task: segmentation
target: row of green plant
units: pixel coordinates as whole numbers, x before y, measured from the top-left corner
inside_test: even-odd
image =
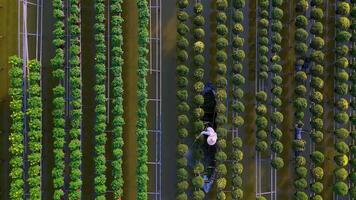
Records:
[[[112,121],[113,134],[112,149],[113,147],[112,169],[112,173],[113,179],[111,185],[114,195],[114,199],[121,199],[123,194],[123,185],[124,183],[122,167],[123,148],[124,142],[122,138],[124,121],[123,98],[124,93],[123,89],[122,68],[124,62],[123,57],[123,30],[122,25],[124,21],[122,14],[122,8],[123,0],[112,0],[110,5],[111,15],[111,60],[111,70],[113,75],[112,86],[113,97],[112,104],[113,105],[112,109],[113,123]]]
[[[353,35],[351,39],[352,43],[351,48],[351,58],[352,62],[350,63],[351,77],[350,75],[351,85],[351,90],[352,100],[350,104],[352,108],[351,110],[352,114],[351,120],[353,125],[355,125],[356,119],[356,98],[355,100],[356,94],[356,61],[355,63],[356,57],[356,39],[355,35],[356,31],[356,26],[354,25],[356,21],[356,2],[355,0],[351,0],[350,19],[352,25],[350,27],[350,31],[352,35]],[[354,128],[352,131],[351,137],[352,136],[351,140],[352,142],[350,148],[350,176],[349,174],[350,185],[349,192],[351,199],[355,199],[356,197],[356,152],[355,137],[356,131]]]
[[[270,118],[272,124],[271,135],[270,133],[271,141],[270,147],[273,154],[273,158],[271,162],[272,167],[278,170],[284,166],[284,162],[282,157],[279,157],[283,151],[283,145],[281,141],[282,136],[282,132],[280,128],[278,128],[284,119],[284,115],[280,111],[280,107],[282,106],[282,102],[281,98],[282,94],[282,83],[283,85],[282,70],[271,70],[273,75],[271,79],[272,83],[272,100],[271,98],[272,112]],[[271,50],[271,57],[270,57],[272,68],[278,69],[282,69],[282,65],[280,63],[281,58],[280,58],[279,54],[281,50],[282,37],[281,32],[282,32],[281,26],[272,26],[275,28],[271,28],[272,33],[271,42],[272,47]],[[283,4],[283,0],[277,1],[272,1],[272,8],[271,17],[272,21],[269,23],[276,24],[282,24],[282,20],[284,13],[281,8]]]
[[[94,186],[95,194],[95,199],[105,199],[105,195],[107,190],[106,183],[106,166],[105,147],[107,140],[106,133],[105,133],[107,125],[106,124],[106,97],[105,93],[106,89],[105,85],[106,81],[106,48],[105,34],[106,30],[105,21],[105,12],[106,8],[104,0],[95,0],[94,6],[95,8],[95,23],[94,27],[95,37],[95,49],[96,53],[95,58],[95,83],[94,90],[96,95],[95,100],[95,124],[94,128],[95,136],[95,158],[94,156],[95,170]]]
[[[238,133],[240,128],[243,126],[244,122],[242,115],[245,111],[245,107],[243,99],[244,95],[243,87],[245,83],[245,78],[243,74],[245,53],[244,50],[244,44],[243,31],[238,31],[234,29],[231,33],[232,33],[232,39],[231,43],[232,51],[231,81],[232,87],[232,110],[233,122],[232,124],[233,130],[236,129]],[[237,133],[232,140],[232,154],[231,158],[232,162],[231,170],[232,174],[231,186],[232,186],[231,198],[234,200],[238,200],[243,199],[242,180],[243,165],[242,161],[243,157],[243,142],[241,136]],[[233,12],[232,19],[233,23],[233,27],[243,27],[244,16],[245,2],[244,0],[237,0],[232,2]],[[218,70],[221,71],[226,71],[226,65],[221,65]],[[226,169],[223,167],[218,168],[219,173],[225,173]],[[222,39],[223,43],[225,41]]]
[[[184,57],[177,56],[176,80],[177,84],[177,97],[178,101],[177,106],[177,130],[179,138],[177,148],[177,182],[176,189],[177,187],[176,200],[187,200],[188,198],[189,179],[188,168],[188,161],[186,157],[188,150],[188,146],[185,139],[189,136],[187,126],[189,122],[189,115],[190,107],[188,101],[188,81],[189,69],[187,66],[188,62],[188,56],[182,56]],[[189,1],[185,0],[179,0],[177,3],[178,10],[177,15],[178,24],[177,27],[177,49],[178,55],[188,55],[189,41],[188,39],[189,29],[187,25],[187,20],[189,19],[189,15],[186,11],[189,5]]]
[[[53,112],[52,110],[53,126],[52,134],[53,140],[54,166],[52,170],[52,175],[54,192],[53,197],[54,200],[59,200],[63,199],[64,191],[64,170],[65,166],[64,157],[65,131],[65,98],[64,100],[65,93],[65,89],[63,85],[64,73],[64,47],[65,43],[64,36],[65,36],[64,13],[63,9],[64,5],[63,0],[52,0],[54,23],[53,37],[53,42],[52,42],[55,47],[55,55],[51,60],[51,64],[53,68],[52,75],[56,85],[53,89]]]
[[[269,54],[270,50],[269,46],[270,42],[268,37],[269,35],[269,12],[270,2],[267,0],[260,0],[258,3],[258,27],[257,31],[258,37],[258,50],[257,54],[258,64],[258,84],[260,85],[257,89],[256,98],[257,102],[256,109],[257,118],[256,116],[256,139],[257,137],[256,150],[259,152],[266,152],[268,149],[268,135],[269,127],[268,114],[268,110],[267,106],[268,96],[265,85],[266,85],[269,77],[268,70],[269,72]],[[262,82],[262,85],[259,83]]]
[[[325,43],[323,37],[323,33],[315,33],[309,45],[311,48],[311,56],[310,54],[311,61],[311,80],[310,85],[311,91],[310,100],[311,104],[309,107],[311,115],[311,122],[310,120],[311,130],[310,134],[311,142],[315,145],[320,144],[323,140],[323,109],[323,89],[324,83],[323,79],[324,63],[324,56],[323,49]],[[322,9],[324,2],[323,0],[312,0],[311,3],[310,19],[312,24],[320,23],[320,27],[323,29],[322,21],[324,17],[324,14]],[[322,193],[324,188],[323,183],[321,179],[317,179],[313,177],[310,184],[310,190],[312,194],[312,200],[323,200]],[[322,167],[324,159],[323,153],[315,149],[311,153],[311,162],[312,170],[317,170],[322,171]],[[320,98],[314,98],[315,95],[322,97]]]
[[[137,96],[138,100],[137,105],[138,109],[137,114],[137,122],[136,126],[137,142],[138,149],[137,150],[138,156],[136,173],[137,179],[137,200],[148,200],[147,190],[148,192],[148,168],[147,164],[148,158],[148,154],[147,135],[148,135],[146,122],[147,118],[147,112],[146,108],[147,104],[147,86],[146,77],[148,69],[148,61],[147,57],[148,55],[149,29],[148,31],[150,14],[147,0],[136,0],[138,11],[138,54],[139,56],[138,61],[137,74],[138,78],[137,83]]]
[[[338,1],[336,11],[336,49],[335,56],[336,54],[335,67],[335,108],[336,112],[334,114],[335,126],[335,130],[339,132],[344,128],[348,131],[349,123],[349,117],[348,113],[349,105],[348,95],[349,90],[348,81],[349,77],[348,68],[349,67],[348,54],[349,48],[348,48],[351,35],[349,31],[350,25],[350,21],[348,17],[350,13],[350,5],[348,1]],[[336,137],[334,147],[336,151],[336,155],[334,157],[336,167],[334,171],[334,182],[333,191],[338,196],[344,196],[348,195],[348,186],[347,179],[349,174],[347,168],[349,157],[349,147],[347,143],[347,137]]]
[[[307,41],[309,34],[307,28],[309,22],[307,17],[307,11],[309,6],[308,1],[302,0],[298,0],[296,5],[296,9],[297,15],[295,23],[296,27],[295,38],[296,65],[303,65],[306,60],[305,60],[308,49]],[[295,162],[294,175],[294,184],[295,192],[292,199],[299,200],[305,200],[309,198],[306,192],[306,188],[308,187],[308,183],[307,179],[308,175],[308,170],[306,167],[306,159],[303,155],[303,151],[305,150],[305,141],[303,137],[300,139],[295,138],[292,143],[293,149],[296,154],[294,161]],[[302,125],[305,119],[304,113],[308,106],[308,102],[306,98],[307,92],[306,86],[306,82],[308,78],[305,71],[297,71],[294,78],[296,83],[294,94],[295,93],[293,106],[295,111],[294,115],[295,121],[296,126]]]
[[[27,157],[29,165],[28,172],[28,181],[27,179],[29,190],[29,199],[41,199],[41,161],[42,139],[42,110],[41,87],[40,83],[41,75],[41,67],[40,63],[36,60],[31,60],[28,64],[29,71],[28,78],[28,90],[27,109],[26,114],[28,118],[28,141],[29,153]]]
[[[20,58],[16,56],[12,56],[9,60],[10,68],[9,72],[10,82],[9,89],[10,103],[11,121],[12,121],[10,130],[9,139],[10,145],[9,149],[10,157],[9,175],[10,179],[10,188],[9,195],[10,199],[23,199],[25,194],[24,187],[24,182],[23,178],[24,172],[24,163],[23,159],[24,147],[23,143],[24,139],[23,135],[24,127],[24,113],[22,109],[23,107],[23,87],[22,89],[23,81],[23,69],[22,71],[23,62]]]
[[[217,154],[221,156],[216,156],[217,160],[217,172],[216,176],[217,188],[217,200],[226,200],[226,195],[224,191],[227,185],[227,181],[225,177],[227,173],[227,168],[225,164],[227,156],[226,152],[227,124],[227,111],[226,107],[227,91],[227,77],[226,69],[227,57],[228,59],[226,48],[228,44],[228,37],[229,31],[227,25],[227,14],[226,16],[228,5],[229,7],[227,0],[217,0],[216,3],[217,14],[216,17],[217,26],[216,31],[217,35],[216,54],[216,60],[218,68],[225,68],[225,70],[218,70],[216,80],[216,120],[215,118],[217,129],[216,127],[216,131],[218,136],[217,149]],[[235,159],[242,160],[242,151],[233,151],[232,155]],[[241,33],[243,29],[235,29],[234,31]]]
[[[192,33],[194,38],[193,41],[193,59],[192,67],[194,70],[193,74],[192,89],[192,116],[193,136],[198,136],[204,128],[204,124],[202,118],[204,115],[204,111],[202,107],[204,103],[204,98],[202,94],[204,87],[203,77],[204,75],[204,70],[203,66],[205,63],[205,59],[203,54],[205,49],[205,45],[203,39],[205,33],[204,29],[205,19],[203,15],[203,4],[197,1],[194,5],[194,15],[192,18],[193,28]],[[204,171],[204,166],[202,162],[203,156],[203,150],[197,144],[197,148],[193,149],[194,153],[194,160],[195,162],[193,168],[193,178],[191,179],[191,183],[193,187],[193,194],[192,198],[195,200],[202,200],[205,198],[205,194],[202,189],[204,183],[202,175]],[[199,143],[202,141],[198,141]]]
[[[71,104],[70,117],[70,128],[69,132],[70,140],[68,147],[69,147],[69,158],[70,160],[69,165],[70,169],[69,176],[69,183],[68,198],[74,200],[80,199],[81,195],[81,188],[82,184],[81,175],[81,159],[82,161],[81,143],[80,136],[81,138],[82,108],[82,95],[81,88],[82,90],[81,69],[81,56],[80,58],[81,48],[80,43],[81,38],[80,15],[81,13],[79,0],[70,0],[69,14],[68,29],[71,36],[70,40],[69,53],[69,59],[70,71],[69,78],[71,95],[70,106]]]

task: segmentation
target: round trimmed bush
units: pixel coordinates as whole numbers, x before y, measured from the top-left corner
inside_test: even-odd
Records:
[[[294,193],[293,198],[293,200],[308,200],[308,195],[304,192],[300,191],[296,191],[298,192]]]
[[[315,22],[312,26],[310,30],[310,34],[311,33],[315,35],[319,35],[323,34],[323,32],[324,28],[322,23],[320,22]]]
[[[333,187],[333,191],[338,195],[342,196],[346,196],[348,193],[348,185],[345,183],[341,181],[339,181],[335,183]]]
[[[310,135],[313,141],[313,142],[318,143],[322,142],[324,137],[324,135],[321,131],[317,131],[313,130],[315,131],[311,131]]]
[[[296,9],[298,12],[305,12],[308,8],[309,7],[308,2],[307,0],[301,0],[297,2]]]
[[[318,181],[323,179],[324,175],[324,171],[323,168],[319,167],[316,167],[312,169],[311,173],[314,179],[318,180]]]
[[[306,109],[307,107],[307,100],[304,98],[299,97],[297,98],[296,98],[294,102],[294,106],[298,111],[302,111]]]
[[[344,15],[348,15],[350,12],[350,4],[347,2],[338,2],[337,5],[337,14]]]
[[[338,153],[345,154],[349,152],[350,150],[348,145],[343,141],[340,141],[336,143],[335,142],[334,146]]]
[[[344,181],[346,180],[348,176],[348,172],[345,168],[341,167],[338,167],[338,168],[334,170],[334,176],[337,182],[338,181]]]
[[[302,156],[298,156],[298,158],[297,156],[295,160],[296,164],[297,168],[298,167],[307,165],[306,164],[306,159]]]
[[[317,165],[319,165],[323,163],[325,159],[325,158],[324,154],[319,151],[315,151],[311,153],[310,157],[313,162]]]
[[[278,154],[282,153],[283,151],[283,144],[279,141],[274,141],[273,143],[272,141],[271,147],[272,151]]]
[[[266,141],[258,141],[256,145],[256,150],[260,152],[264,152],[268,149],[268,145]]]
[[[344,124],[348,123],[349,119],[349,115],[345,112],[344,111],[337,113],[335,116],[335,120],[337,123]]]
[[[274,128],[271,133],[271,135],[274,139],[279,140],[282,138],[283,134],[281,130],[277,128]]]
[[[344,128],[339,128],[334,131],[334,135],[339,139],[346,139],[349,135],[350,134],[348,130]]]
[[[235,10],[234,14],[233,15],[233,20],[236,22],[241,23],[243,21],[244,17],[244,16],[243,12],[239,10]]]
[[[296,23],[295,21],[296,27],[305,29],[308,24],[308,20],[306,16],[302,15],[298,15],[296,18]]]
[[[312,191],[317,194],[321,194],[324,188],[322,183],[320,182],[316,182],[312,184],[311,185],[311,191]]]
[[[312,106],[311,107],[310,109],[312,113],[315,117],[321,117],[323,114],[323,106],[319,104],[316,104]]]
[[[319,21],[323,19],[324,15],[323,10],[321,8],[317,8],[315,7],[311,9],[311,13],[310,14],[312,19],[315,19],[313,20]]]
[[[271,162],[272,167],[278,170],[279,169],[283,168],[284,166],[284,162],[282,158],[280,157],[275,157]]]
[[[307,188],[308,186],[307,180],[304,178],[300,178],[294,181],[294,185],[297,190],[303,190]]]
[[[348,163],[349,160],[347,156],[343,154],[339,154],[339,155],[334,156],[334,160],[337,165],[343,167],[345,167]]]
[[[277,111],[278,112],[273,112],[271,118],[272,123],[277,124],[279,124],[283,122],[284,118],[283,114],[282,113]]]
[[[302,166],[295,168],[295,172],[297,177],[300,178],[306,178],[308,174],[308,169],[306,167]]]

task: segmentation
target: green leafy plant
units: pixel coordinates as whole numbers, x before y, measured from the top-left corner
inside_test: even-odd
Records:
[[[52,170],[52,175],[54,191],[53,198],[55,200],[59,200],[63,199],[64,191],[63,192],[64,182],[64,173],[65,165],[64,158],[65,130],[65,89],[62,81],[64,78],[64,57],[65,59],[64,46],[65,42],[64,38],[65,34],[64,15],[64,4],[63,0],[54,0],[52,3],[53,8],[54,26],[53,34],[54,36],[53,42],[52,42],[55,47],[55,55],[51,60],[51,64],[53,68],[52,76],[56,83],[56,85],[53,89],[53,109],[52,113],[53,121],[53,127],[52,134],[53,140],[54,166]]]
[[[94,68],[96,73],[94,90],[96,95],[95,100],[95,111],[96,113],[94,130],[95,132],[95,158],[94,156],[95,170],[94,186],[95,194],[95,199],[101,199],[105,198],[105,194],[107,189],[106,184],[106,174],[105,176],[106,168],[105,147],[107,139],[105,131],[106,129],[106,100],[105,93],[106,63],[106,59],[105,52],[106,54],[105,31],[105,4],[103,0],[97,0],[94,2],[95,12],[95,46],[96,56]]]
[[[27,158],[29,163],[28,174],[28,179],[29,191],[30,199],[41,199],[41,168],[42,132],[42,111],[41,88],[40,82],[41,76],[41,67],[40,63],[36,60],[31,60],[28,64],[29,71],[28,78],[29,86],[27,90],[29,95],[27,100],[28,106],[26,113],[28,117],[29,122],[28,139],[28,145],[30,151]]]
[[[22,112],[23,94],[22,86],[23,82],[23,69],[22,71],[23,62],[20,58],[16,56],[9,57],[10,71],[9,69],[10,84],[9,91],[10,99],[11,125],[9,139],[10,144],[9,151],[11,156],[10,159],[10,186],[9,197],[12,199],[23,199],[25,193],[24,188],[24,184],[23,175],[24,171],[23,158],[24,147],[23,143],[24,137],[23,138],[24,124],[23,126],[25,113]]]
[[[122,8],[123,0],[112,0],[110,5],[111,11],[111,27],[112,25],[111,34],[111,59],[111,66],[113,75],[113,79],[111,83],[113,92],[113,107],[112,111],[113,119],[113,143],[112,141],[113,148],[113,152],[112,171],[113,179],[111,185],[114,194],[114,198],[118,199],[122,198],[123,194],[123,187],[124,183],[122,167],[123,148],[124,142],[122,137],[123,131],[124,120],[123,99],[123,81],[122,77],[123,55],[123,31],[122,25],[124,22],[122,15]]]
[[[70,168],[69,177],[70,178],[69,185],[69,191],[68,193],[69,199],[79,199],[81,195],[81,188],[82,184],[81,175],[81,169],[80,171],[82,157],[80,136],[81,134],[82,110],[81,87],[82,89],[81,76],[80,41],[81,40],[80,19],[80,5],[79,0],[71,0],[70,3],[70,18],[68,26],[71,36],[69,49],[69,53],[70,77],[70,85],[72,93],[72,97],[70,101],[70,104],[72,108],[70,111],[71,120],[70,121],[71,127],[69,131],[70,139],[69,148],[70,154],[69,156],[70,160],[69,164]]]

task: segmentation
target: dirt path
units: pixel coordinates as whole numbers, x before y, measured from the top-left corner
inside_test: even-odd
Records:
[[[9,145],[8,138],[9,134],[10,122],[9,104],[10,100],[8,93],[9,82],[8,73],[9,68],[8,61],[9,56],[17,54],[17,20],[12,20],[17,18],[17,1],[9,0],[0,0],[0,4],[3,6],[0,13],[0,26],[3,27],[0,31],[0,37],[1,35],[0,44],[1,42],[0,49],[0,199],[8,199],[9,179],[8,175],[9,171],[8,164],[10,158],[8,149]]]

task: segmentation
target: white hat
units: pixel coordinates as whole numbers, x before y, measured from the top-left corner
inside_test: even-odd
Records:
[[[215,135],[211,135],[213,136],[209,136],[207,139],[207,143],[212,146],[213,144],[214,146],[217,140],[217,136]]]

